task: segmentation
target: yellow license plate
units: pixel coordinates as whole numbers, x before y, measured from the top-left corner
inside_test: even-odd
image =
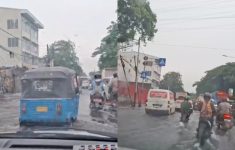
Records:
[[[38,112],[48,112],[48,107],[37,107],[36,110]]]

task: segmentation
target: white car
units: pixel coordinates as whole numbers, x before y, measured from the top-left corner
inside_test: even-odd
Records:
[[[84,89],[88,89],[90,84],[89,80],[84,80],[83,82],[82,80],[82,85],[80,86]]]
[[[150,113],[167,114],[169,115],[174,113],[175,111],[175,107],[174,96],[173,92],[169,91],[170,90],[156,89],[150,89],[147,96],[147,102],[146,104],[145,111],[147,114]]]

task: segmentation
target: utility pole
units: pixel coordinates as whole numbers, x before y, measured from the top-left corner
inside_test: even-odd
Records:
[[[138,47],[137,60],[135,64],[135,88],[134,99],[134,103],[133,107],[135,107],[137,95],[138,89],[138,70],[139,58],[140,44],[140,39],[139,37],[138,43]]]
[[[48,44],[47,43],[47,61],[46,61],[48,68],[50,65],[50,61],[49,48]]]
[[[144,90],[143,91],[144,87],[144,81],[145,79],[143,77],[142,82],[142,94]],[[141,101],[139,99],[139,107],[141,107]],[[146,65],[144,65],[144,73],[145,71]]]

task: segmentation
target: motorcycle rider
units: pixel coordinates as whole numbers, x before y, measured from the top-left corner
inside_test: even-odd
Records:
[[[214,105],[211,101],[211,94],[209,93],[205,93],[204,95],[204,99],[203,101],[199,103],[199,109],[200,113],[199,122],[197,130],[197,135],[198,137],[198,132],[201,119],[202,120],[209,120],[211,124],[211,128],[210,131],[212,134],[212,130],[214,119],[214,115],[215,117],[216,111]]]
[[[93,98],[96,93],[99,93],[101,95],[103,102],[104,100],[104,84],[102,80],[102,76],[99,74],[95,74],[94,77],[93,81],[92,79],[91,87],[92,89],[90,90],[92,90],[90,94],[90,99],[92,104],[93,102]]]
[[[113,77],[110,82],[109,85],[109,93],[111,96],[111,100],[113,101],[117,101],[118,95],[118,76],[116,72],[115,74],[114,72]]]
[[[181,121],[183,121],[182,118],[183,120],[182,116],[183,118],[183,114],[185,114],[186,112],[187,116],[186,118],[188,121],[192,112],[192,105],[189,101],[189,99],[187,96],[184,101],[184,102],[181,103]]]
[[[217,120],[221,120],[222,119],[224,114],[231,114],[231,105],[228,103],[227,98],[228,97],[225,97],[221,99],[219,104],[217,108]]]

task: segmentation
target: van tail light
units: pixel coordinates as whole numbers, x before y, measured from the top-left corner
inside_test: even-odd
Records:
[[[223,117],[225,119],[231,120],[232,118],[233,117],[229,114],[224,114]]]
[[[26,104],[22,104],[21,109],[22,113],[26,113]]]
[[[61,104],[57,104],[56,108],[58,116],[59,115],[62,113],[62,105]]]

